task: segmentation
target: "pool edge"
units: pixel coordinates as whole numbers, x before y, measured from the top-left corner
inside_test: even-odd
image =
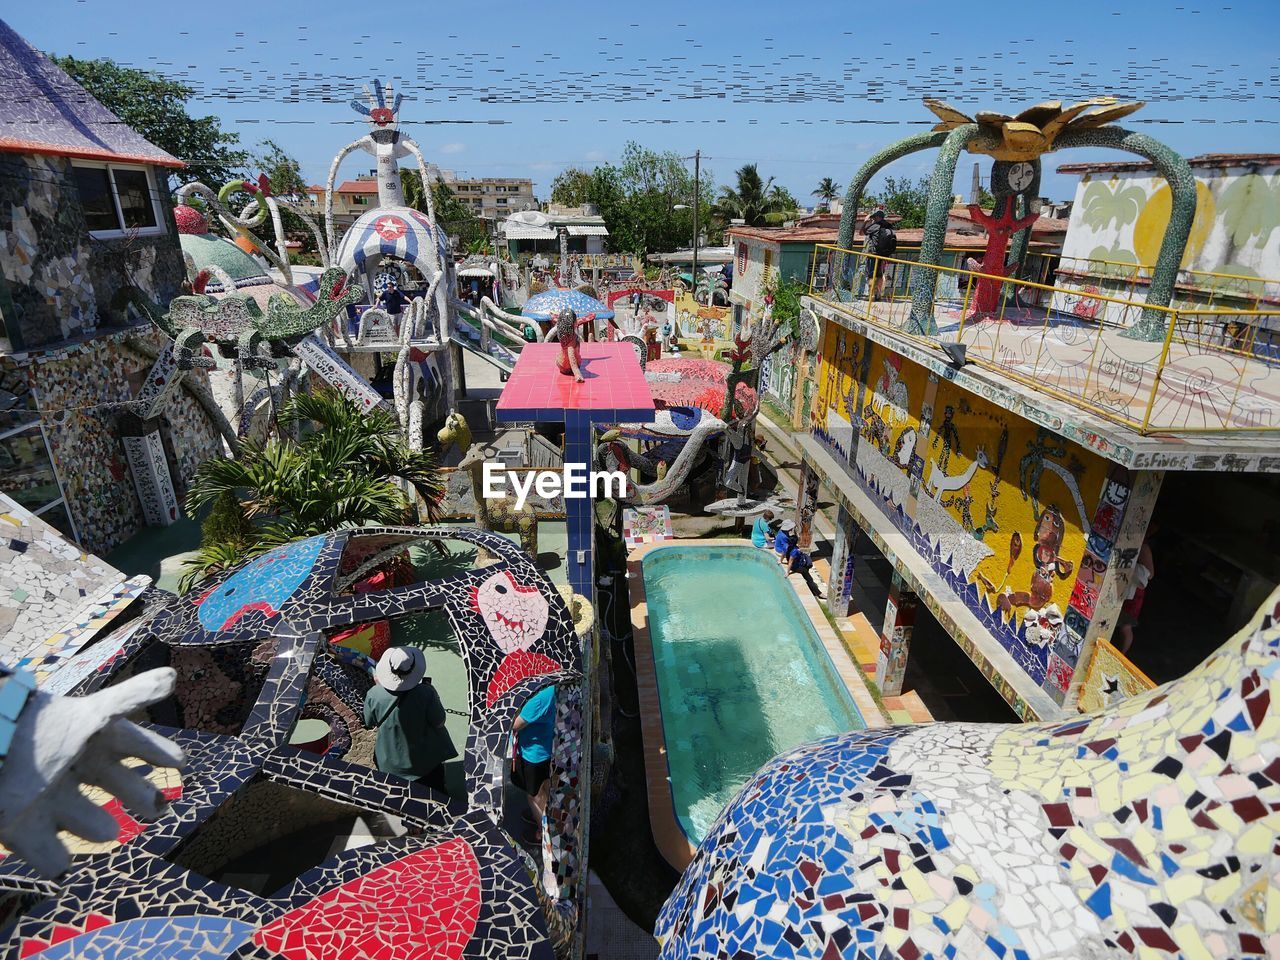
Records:
[[[639,703],[650,826],[658,850],[673,868],[682,872],[692,860],[696,849],[680,824],[674,805],[655,665],[648,626],[647,599],[642,563],[648,553],[668,547],[711,547],[729,549],[757,549],[748,542],[717,539],[673,539],[637,546],[627,554],[628,592],[634,643],[637,690]],[[866,730],[887,726],[887,721],[867,688],[860,669],[845,645],[835,633],[820,605],[800,577],[787,577],[837,674],[857,708]]]

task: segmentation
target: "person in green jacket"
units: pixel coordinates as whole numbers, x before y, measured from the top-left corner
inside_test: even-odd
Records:
[[[365,727],[377,730],[375,757],[377,769],[413,781],[419,781],[439,792],[446,793],[443,766],[444,762],[457,756],[458,752],[445,726],[446,714],[438,694],[428,679],[424,679],[426,664],[424,653],[414,646],[393,646],[382,655],[374,671],[375,684],[366,695],[363,711]]]

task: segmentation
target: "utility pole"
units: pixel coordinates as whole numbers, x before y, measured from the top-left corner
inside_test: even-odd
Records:
[[[696,150],[694,155],[695,165],[695,201],[693,214],[692,276],[693,280],[693,293],[696,302],[698,275],[699,212],[700,202],[700,150]]]

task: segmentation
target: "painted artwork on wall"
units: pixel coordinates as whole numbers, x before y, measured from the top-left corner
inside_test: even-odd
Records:
[[[1091,713],[1112,707],[1154,688],[1156,684],[1116,648],[1104,640],[1099,640],[1095,647],[1080,689],[1079,705],[1082,712]]]
[[[1225,277],[1199,277],[1187,283],[1235,298],[1280,297],[1280,217],[1280,174],[1274,164],[1261,167],[1194,167],[1197,184],[1197,210],[1182,262],[1183,269],[1229,275]],[[1162,177],[1150,171],[1087,174],[1078,186],[1064,249],[1064,267],[1072,268],[1072,258],[1110,261],[1115,277],[1128,275],[1124,265],[1154,265],[1170,217],[1172,192]],[[1271,278],[1268,283],[1250,278]],[[1204,295],[1193,298],[1203,304]]]
[[[881,504],[891,520],[1035,683],[1060,702],[1073,676],[1093,608],[1088,590],[1097,566],[1103,571],[1127,501],[1127,486],[1109,479],[1106,461],[1087,450],[928,373],[924,368],[835,324],[827,324],[818,374],[818,398],[810,420],[812,432],[847,468],[860,485]],[[1087,583],[1077,587],[1083,570]]]

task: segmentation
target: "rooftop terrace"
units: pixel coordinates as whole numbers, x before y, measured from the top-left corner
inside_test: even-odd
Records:
[[[1140,298],[1145,289],[1134,285],[1122,298],[1059,277],[1057,284],[1014,281],[967,270],[930,266],[821,245],[816,254],[810,296],[829,309],[819,311],[846,325],[866,325],[868,336],[889,335],[893,344],[918,348],[943,372],[948,369],[942,343],[964,344],[967,373],[993,373],[983,380],[1010,393],[1008,405],[1016,408],[1015,394],[1042,414],[1023,413],[1040,422],[1057,417],[1096,422],[1098,432],[1131,454],[1137,447],[1203,446],[1210,434],[1216,449],[1238,443],[1242,450],[1273,448],[1280,429],[1280,356],[1270,335],[1280,324],[1280,312],[1260,305],[1248,310],[1227,310],[1196,305],[1168,308],[1149,306]],[[928,314],[913,316],[912,294],[930,277],[935,281]],[[1154,340],[1135,339],[1134,330],[1143,319],[1164,336]],[[885,280],[880,290],[864,280],[869,267]],[[1101,450],[1124,463],[1117,450]],[[959,379],[953,366],[946,375]]]

